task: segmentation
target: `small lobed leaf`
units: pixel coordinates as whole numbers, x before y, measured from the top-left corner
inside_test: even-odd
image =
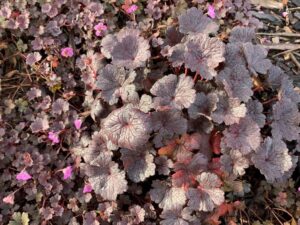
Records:
[[[218,74],[215,69],[219,64],[225,60],[224,56],[225,48],[224,44],[219,39],[215,38],[211,38],[206,35],[202,34],[198,34],[189,36],[188,35],[185,45],[184,59],[185,65],[188,68],[193,72],[196,72],[201,75],[204,79],[210,80]]]
[[[182,33],[186,34],[205,33],[205,34],[214,33],[219,29],[219,26],[209,18],[205,15],[204,15],[202,11],[194,7],[190,8],[184,13],[178,17],[179,23],[179,31]]]
[[[289,141],[296,140],[299,138],[300,129],[299,126],[300,120],[300,116],[297,105],[288,98],[285,98],[280,100],[275,104],[273,106],[273,121],[271,125],[272,129],[272,136],[277,139],[284,139]]]
[[[196,96],[196,92],[193,87],[194,83],[191,77],[188,77],[182,74],[178,77],[178,76],[171,74],[172,75],[165,76],[158,80],[152,87],[150,92],[157,97],[154,98],[154,105],[158,108],[164,106],[164,107],[169,106],[173,108],[179,109],[188,108],[194,101]]]
[[[143,150],[141,149],[139,150],[121,149],[121,159],[123,163],[124,168],[128,175],[129,179],[137,183],[138,182],[143,181],[147,178],[154,175],[155,173],[155,165],[153,162],[154,157],[150,154],[148,150]]]
[[[232,149],[236,149],[240,150],[243,155],[245,155],[251,152],[256,150],[260,145],[261,139],[260,129],[258,125],[251,119],[246,117],[246,118],[241,119],[238,123],[232,125],[223,132],[224,137],[223,137],[222,141],[225,146]]]
[[[221,83],[223,84],[225,90],[230,98],[237,98],[241,101],[246,102],[250,99],[253,94],[252,87],[252,80],[248,71],[245,66],[241,65],[237,65],[233,67],[227,67],[218,74],[217,80]]]
[[[273,183],[277,179],[281,178],[285,172],[292,168],[292,157],[288,154],[288,150],[285,143],[281,140],[277,140],[267,137],[263,143],[252,156],[251,160],[254,164],[260,171],[265,177],[268,182]]]
[[[187,194],[187,198],[189,199],[188,204],[188,206],[192,209],[201,211],[208,212],[212,211],[215,207],[220,205],[225,201],[224,192],[224,191],[219,188],[221,186],[221,182],[217,175],[216,175],[212,173],[203,172],[201,175],[197,176],[197,181],[199,182],[199,186],[196,188],[189,188]]]
[[[131,149],[135,149],[140,147],[148,141],[151,130],[151,124],[150,117],[146,114],[137,109],[130,106],[123,106],[123,107],[115,110],[109,114],[106,118],[102,120],[102,133],[106,140],[110,141],[114,144],[120,147]]]

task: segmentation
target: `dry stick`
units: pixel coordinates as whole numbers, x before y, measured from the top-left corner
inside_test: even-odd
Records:
[[[261,45],[265,48],[271,50],[292,50],[300,48],[300,44],[293,44],[287,43],[285,44],[273,44]]]
[[[296,51],[300,49],[300,48],[295,48],[297,49],[292,49],[284,51],[280,53],[273,55],[272,58],[274,58],[281,55],[293,52],[294,51]]]
[[[289,11],[295,11],[300,10],[300,7],[297,7],[293,8],[289,8]]]
[[[271,103],[273,101],[274,101],[278,100],[278,96],[272,98],[268,100],[267,100],[262,103],[264,105]]]
[[[289,53],[300,49],[300,45],[288,44],[279,44],[274,45],[263,45],[264,48],[271,50],[287,50],[282,52],[281,52],[272,56],[273,58],[283,54]]]
[[[272,36],[276,36],[291,37],[300,37],[300,34],[294,33],[255,33],[258,35]]]
[[[296,58],[292,52],[290,56],[292,60],[298,68],[300,71],[300,64],[298,60]]]
[[[293,219],[295,218],[287,211],[281,208],[273,208],[274,210],[278,210],[284,212],[290,216],[292,220]]]
[[[270,210],[272,214],[280,224],[280,225],[284,225],[273,211],[271,207],[270,206]]]

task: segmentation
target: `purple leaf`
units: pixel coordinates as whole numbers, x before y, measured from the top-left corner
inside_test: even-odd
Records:
[[[235,98],[229,98],[224,92],[220,92],[218,96],[219,101],[217,102],[217,106],[216,110],[212,113],[211,118],[212,118],[214,122],[221,124],[223,121],[226,125],[230,125],[239,122],[241,118],[245,117],[247,109],[245,105],[240,103],[239,99]]]
[[[129,179],[137,183],[138,182],[143,181],[147,178],[154,175],[155,173],[155,165],[153,162],[153,155],[151,155],[147,149],[134,150],[126,149],[121,149],[121,159],[123,163],[124,168],[128,175]]]
[[[123,107],[115,110],[108,115],[102,122],[102,129],[104,137],[115,145],[119,146],[119,147],[131,149],[135,149],[144,145],[148,140],[150,136],[149,135],[151,131],[151,123],[149,115],[146,114],[137,109],[133,108],[129,106]]]
[[[210,80],[218,74],[215,69],[219,64],[225,60],[224,56],[225,48],[223,42],[216,38],[211,38],[204,34],[195,34],[197,35],[188,36],[185,45],[185,49],[184,56],[185,66],[191,70],[192,72],[196,72],[200,74],[204,79]]]
[[[288,98],[284,98],[279,101],[274,105],[273,106],[273,123],[271,124],[272,130],[272,136],[277,139],[284,139],[290,141],[299,139],[300,128],[299,127],[300,119],[300,115],[297,104],[293,102]]]
[[[233,98],[237,98],[241,101],[246,102],[250,99],[253,94],[252,87],[252,80],[249,72],[244,65],[237,65],[233,67],[227,67],[219,73],[217,79],[223,86],[229,97]]]
[[[154,98],[154,104],[157,108],[161,107],[165,107],[168,105],[173,108],[179,109],[188,108],[194,101],[196,96],[196,92],[193,87],[194,83],[191,77],[188,77],[182,74],[178,77],[178,76],[171,74],[172,75],[165,76],[158,80],[152,87],[150,91],[153,95],[158,96]]]
[[[257,150],[252,156],[252,161],[254,164],[266,178],[268,182],[273,183],[277,179],[282,177],[284,173],[291,169],[292,165],[292,158],[288,153],[288,149],[286,145],[283,141],[279,140],[274,140],[268,136],[264,142]]]
[[[255,30],[253,28],[237,26],[233,28],[230,34],[229,41],[231,43],[242,43],[253,42],[251,41],[255,39]]]
[[[223,137],[222,141],[226,147],[233,149],[239,149],[244,156],[252,151],[255,151],[260,145],[261,141],[261,137],[260,130],[259,126],[251,119],[247,117],[246,117],[242,119],[237,123],[232,125],[223,132],[224,137]]]
[[[249,43],[244,43],[242,47],[244,54],[245,57],[248,65],[248,68],[255,76],[257,71],[257,73],[266,74],[268,70],[269,69],[270,69],[272,65],[271,61],[268,59],[266,59],[268,52],[263,46],[257,45],[253,45],[252,43],[248,42]]]
[[[118,67],[108,64],[100,71],[100,75],[97,77],[97,81],[96,85],[101,91],[101,98],[105,101],[112,105],[117,103],[120,96],[123,102],[127,102],[131,99],[138,95],[135,89],[134,81],[136,77],[136,73],[134,71],[128,72],[122,67],[118,68]]]
[[[180,32],[185,34],[190,33],[188,34],[206,33],[204,34],[215,33],[219,28],[219,26],[210,19],[207,16],[203,15],[203,12],[194,7],[190,8],[186,12],[179,16],[178,21],[179,19],[179,28]]]
[[[100,194],[105,200],[116,200],[117,196],[121,194],[127,190],[127,182],[125,178],[125,172],[118,169],[118,165],[111,160],[111,154],[107,152],[101,152],[95,159],[85,163],[81,165],[81,171],[88,176],[88,180],[96,194]]]
[[[124,67],[129,69],[133,69],[144,66],[146,61],[150,56],[150,52],[149,50],[150,46],[147,40],[140,36],[140,32],[138,30],[132,29],[125,27],[114,36],[112,35],[106,35],[101,44],[102,46],[102,51],[107,58],[112,58],[112,64],[120,67]]]
[[[199,186],[196,188],[189,188],[188,193],[187,191],[187,196],[189,200],[188,205],[191,209],[207,212],[209,212],[213,210],[216,206],[221,205],[224,201],[225,200],[224,195],[224,191],[220,189],[220,187],[222,183],[218,177],[218,176],[212,173],[208,173],[204,172],[201,175],[197,176],[197,181],[199,182]]]

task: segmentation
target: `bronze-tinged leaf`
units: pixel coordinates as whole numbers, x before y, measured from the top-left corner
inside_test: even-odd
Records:
[[[222,135],[221,133],[217,131],[213,131],[211,134],[211,138],[210,141],[212,146],[212,150],[214,154],[220,154],[221,152],[221,148],[220,146]]]
[[[170,157],[172,156],[174,149],[176,145],[175,141],[174,143],[173,141],[172,143],[159,149],[158,152],[159,155],[162,156],[164,155]]]
[[[8,46],[6,42],[2,41],[0,41],[0,50],[8,48]]]

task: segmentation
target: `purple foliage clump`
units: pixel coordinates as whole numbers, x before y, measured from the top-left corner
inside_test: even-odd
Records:
[[[289,191],[289,196],[299,196],[293,188],[299,181],[294,172],[299,171],[300,121],[299,106],[300,96],[290,77],[268,57],[269,51],[255,39],[257,28],[261,28],[261,22],[254,18],[250,1],[232,0],[196,1],[163,1],[159,0],[139,1],[54,0],[48,1],[2,0],[0,4],[0,61],[1,91],[0,106],[0,224],[19,224],[104,225],[151,224],[175,225],[220,224],[218,220],[224,210],[230,214],[236,209],[244,214],[246,207],[257,202],[248,200],[255,194],[275,189],[276,201],[281,201],[280,186]],[[284,212],[271,201],[267,201],[269,208]],[[293,200],[289,204],[299,211],[299,201]],[[225,224],[236,224],[231,220]]]

